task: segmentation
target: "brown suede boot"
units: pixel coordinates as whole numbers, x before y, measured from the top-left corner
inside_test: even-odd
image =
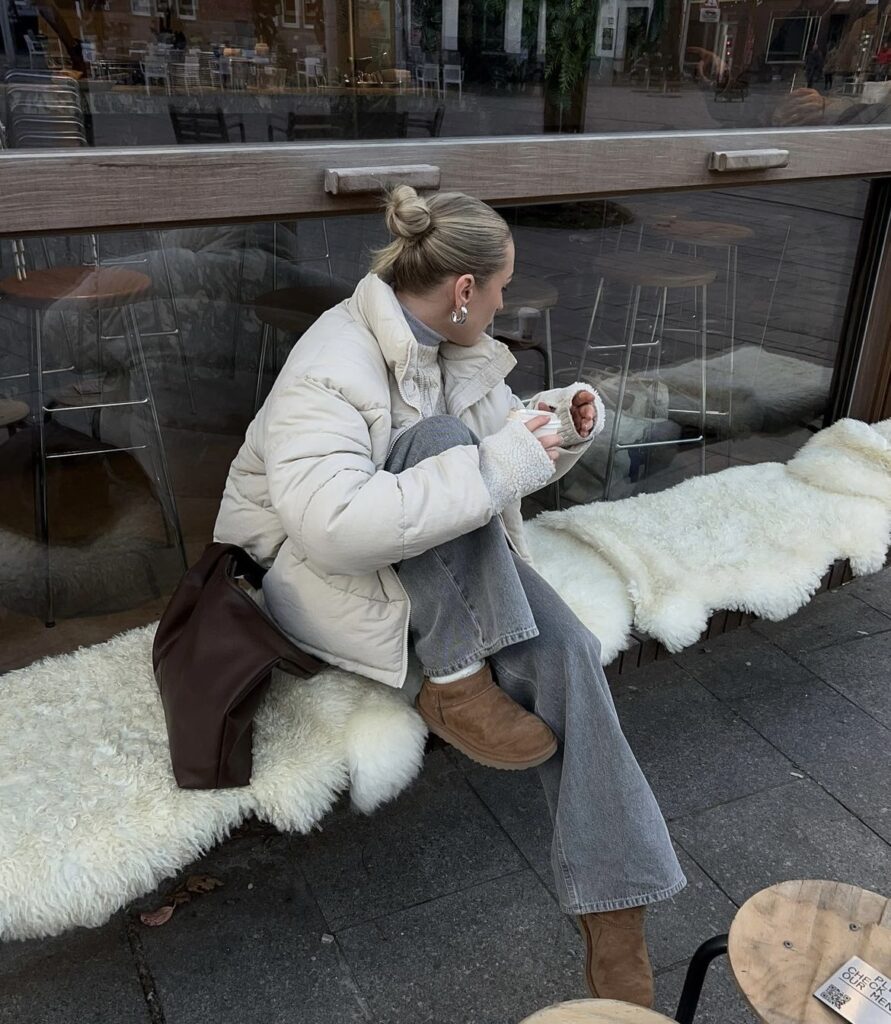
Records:
[[[642,906],[621,910],[580,915],[577,919],[586,943],[585,977],[590,992],[593,998],[618,1000],[652,1008],[654,996],[653,974],[646,945],[644,917],[646,908]]]
[[[495,684],[487,663],[482,669],[472,675],[444,684],[431,683],[426,677],[415,703],[429,730],[476,762],[488,767],[503,769],[524,769],[536,766],[548,760],[557,750],[557,741],[551,729],[537,716],[525,710]]]

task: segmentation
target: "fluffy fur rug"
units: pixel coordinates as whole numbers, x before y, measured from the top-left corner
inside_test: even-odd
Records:
[[[306,682],[278,676],[256,720],[252,785],[241,790],[187,791],[176,788],[170,766],[163,713],[151,669],[152,627],[146,627],[72,654],[51,658],[3,676],[0,694],[0,892],[0,939],[47,936],[76,925],[99,926],[130,900],[147,892],[222,839],[251,812],[285,830],[308,832],[322,819],[342,791],[349,789],[354,807],[367,814],[402,790],[421,768],[426,731],[421,720],[399,692],[333,669]]]
[[[786,465],[770,463],[732,468],[709,476],[689,479],[669,490],[610,503],[593,504],[538,516],[532,527],[536,565],[595,633],[605,629],[604,644],[613,654],[620,618],[630,617],[634,625],[676,652],[695,641],[716,609],[743,610],[774,621],[785,618],[804,605],[818,588],[822,575],[835,559],[849,558],[855,575],[877,571],[883,565],[891,533],[891,419],[872,426],[847,418],[814,436]],[[601,588],[609,586],[610,603],[617,588],[603,564],[614,572],[631,605],[605,608]]]
[[[210,792],[177,790],[170,770],[163,715],[150,667],[152,626],[5,675],[0,694],[0,939],[47,936],[76,925],[96,925],[215,844],[250,812],[286,830],[309,831],[321,821],[340,793],[349,790],[355,808],[366,813],[400,792],[420,769],[426,730],[406,699],[407,695],[333,669],[307,682],[277,676],[256,722],[253,783],[246,789]],[[601,640],[606,663],[626,644],[632,623],[676,649],[696,640],[713,608],[740,608],[774,620],[789,615],[809,599],[825,570],[835,558],[850,557],[855,573],[875,572],[883,563],[891,526],[891,420],[873,427],[845,420],[815,436],[787,466],[767,463],[689,480],[666,492],[540,516],[528,529],[535,564]]]

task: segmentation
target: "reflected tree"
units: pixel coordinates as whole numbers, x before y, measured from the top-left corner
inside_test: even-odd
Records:
[[[590,61],[597,22],[597,5],[590,0],[549,0],[547,9],[545,78],[544,85],[544,132],[583,132],[585,127],[586,104]]]

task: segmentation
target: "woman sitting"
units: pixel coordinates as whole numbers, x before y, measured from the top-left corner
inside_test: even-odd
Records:
[[[389,197],[385,218],[392,237],[351,297],[323,314],[293,349],[231,467],[214,538],[241,545],[269,569],[262,586],[267,609],[297,644],[323,660],[397,688],[406,681],[409,637],[426,674],[415,704],[430,730],[482,765],[506,769],[538,768],[553,819],[552,864],[561,907],[578,918],[587,942],[586,978],[593,995],[651,1005],[654,990],[644,934],[644,907],[677,893],[685,883],[661,813],[620,727],[600,662],[600,644],[528,562],[519,500],[567,471],[604,423],[603,407],[592,387],[581,383],[539,394],[527,406],[541,416],[515,419],[523,406],[504,382],[515,361],[508,349],[485,334],[513,274],[514,248],[507,223],[484,203],[456,192],[423,198],[401,185]]]

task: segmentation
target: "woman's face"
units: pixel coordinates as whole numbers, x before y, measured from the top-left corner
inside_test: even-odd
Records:
[[[496,314],[503,306],[503,292],[513,275],[515,250],[513,242],[509,239],[505,253],[505,260],[503,264],[481,288],[472,275],[463,275],[455,281],[452,295],[453,308],[459,311],[462,304],[467,307],[467,321],[461,325],[456,325],[449,322],[445,333],[447,338],[454,343],[463,346],[472,346],[479,340],[480,336],[488,327]]]

